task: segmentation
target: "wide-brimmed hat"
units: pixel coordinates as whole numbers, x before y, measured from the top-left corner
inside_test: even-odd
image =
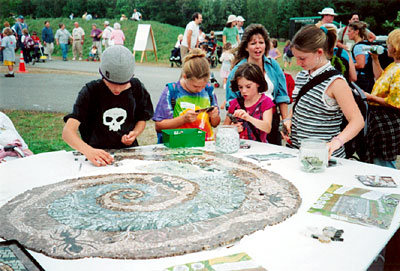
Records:
[[[103,78],[108,81],[112,83],[119,84],[124,84],[130,81],[134,74],[134,69],[135,63],[134,58],[130,50],[125,47],[121,45],[115,45],[108,48],[103,52],[100,66],[99,71]]]
[[[241,16],[237,16],[236,21],[244,22],[246,20]]]
[[[235,22],[236,20],[236,16],[232,14],[228,16],[228,18],[227,23]]]
[[[335,16],[339,15],[335,13],[333,8],[324,8],[322,11],[318,12],[318,14],[323,15],[331,15]]]
[[[104,21],[104,25],[108,25],[107,26],[110,24],[109,21]]]

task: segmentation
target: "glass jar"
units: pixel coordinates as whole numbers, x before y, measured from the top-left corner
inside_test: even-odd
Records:
[[[301,141],[300,154],[299,158],[302,166],[302,170],[309,172],[323,172],[328,164],[328,147],[325,141],[319,139],[315,139],[309,138],[310,139],[305,139]]]
[[[234,153],[238,151],[240,147],[240,140],[238,132],[237,127],[233,125],[222,125],[218,127],[218,128],[216,136],[216,151],[223,153],[229,154]]]

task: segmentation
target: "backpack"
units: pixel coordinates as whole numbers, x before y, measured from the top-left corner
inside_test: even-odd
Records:
[[[348,83],[350,82],[349,77],[349,61],[342,56],[343,48],[335,48],[334,52],[334,56],[332,57],[331,62],[332,66],[337,70],[344,76]]]
[[[27,35],[29,36],[25,36],[24,43],[24,47],[28,49],[30,49],[34,48],[35,43],[31,36]]]
[[[286,53],[286,56],[290,58],[292,58],[294,56],[290,48],[289,47]]]
[[[364,129],[359,132],[357,136],[352,139],[344,144],[345,148],[346,158],[354,158],[354,154],[356,153],[361,161],[365,160],[365,155],[366,149],[365,138],[366,138],[368,119],[367,121],[368,113],[368,105],[366,97],[364,93],[356,84],[352,82],[350,86],[353,96],[358,107],[364,119]],[[296,99],[295,103],[292,108],[293,111],[301,97],[309,90],[320,83],[333,76],[341,74],[340,72],[336,70],[328,70],[323,73],[318,75],[312,79],[301,88]],[[339,130],[343,131],[347,124],[348,124],[347,119],[343,116],[341,125]]]
[[[174,110],[176,104],[176,100],[178,91],[176,87],[176,83],[169,83],[165,85],[169,88],[168,89],[170,100],[170,102],[172,110]],[[211,106],[213,102],[213,91],[214,89],[211,84],[207,83],[207,84],[205,88],[209,96],[210,104]],[[157,132],[157,134],[158,144],[163,143],[162,132]]]
[[[365,58],[365,64],[364,68],[360,69],[356,69],[358,73],[363,72],[366,76],[367,77],[374,77],[373,71],[372,60],[368,53]],[[354,54],[354,50],[356,46],[363,45],[372,45],[372,43],[368,41],[361,41],[353,46],[352,51],[352,55],[353,59],[356,59]]]
[[[368,102],[363,90],[359,87],[352,81],[349,86],[352,91],[354,99],[364,119],[364,128],[352,139],[345,144],[345,148],[346,158],[355,158],[354,155],[356,153],[360,161],[365,161],[366,148],[367,148],[366,144],[366,139],[368,124]],[[348,123],[347,119],[343,116],[341,127],[341,131],[345,128]]]

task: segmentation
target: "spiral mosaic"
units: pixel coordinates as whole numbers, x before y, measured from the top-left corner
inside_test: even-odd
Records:
[[[128,259],[144,259],[178,255],[222,246],[241,239],[245,235],[283,221],[296,212],[301,202],[297,189],[289,182],[279,175],[237,158],[212,152],[192,149],[136,148],[138,149],[118,151],[115,155],[116,164],[123,170],[127,161],[148,161],[130,169],[130,173],[117,173],[76,178],[32,189],[21,194],[0,208],[1,225],[0,236],[6,239],[17,239],[28,248],[56,258],[71,259],[89,257],[100,257]]]

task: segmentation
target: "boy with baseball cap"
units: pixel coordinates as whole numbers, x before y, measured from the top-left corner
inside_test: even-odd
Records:
[[[126,47],[117,45],[108,48],[103,52],[101,65],[99,69],[102,79],[92,81],[85,85],[79,93],[73,108],[73,112],[64,117],[65,124],[62,135],[65,142],[83,154],[96,166],[104,166],[113,162],[112,156],[102,149],[122,148],[138,146],[137,137],[143,132],[147,120],[151,119],[153,115],[153,108],[150,96],[144,86],[138,79],[134,78],[134,58],[132,54]],[[80,138],[77,132],[78,128],[81,136]]]

